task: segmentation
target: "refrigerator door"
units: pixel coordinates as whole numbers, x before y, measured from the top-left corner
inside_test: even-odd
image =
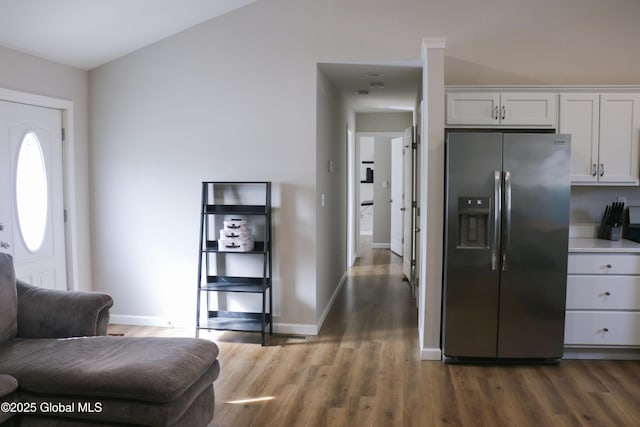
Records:
[[[445,278],[443,324],[443,337],[444,355],[449,356],[474,357],[496,357],[500,260],[499,250],[500,242],[499,236],[500,202],[502,159],[502,135],[493,133],[449,133],[447,142],[446,153],[447,187],[446,191]]]
[[[570,135],[544,134],[505,134],[503,148],[504,207],[502,229],[503,251],[502,258],[497,356],[501,358],[558,358],[562,356],[563,344],[567,270],[568,236],[570,186]]]

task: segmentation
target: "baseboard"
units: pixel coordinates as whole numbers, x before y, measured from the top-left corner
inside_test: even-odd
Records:
[[[440,348],[422,348],[420,351],[420,360],[442,361],[442,352]]]
[[[317,324],[302,324],[282,323],[274,322],[274,333],[280,334],[303,335],[317,335],[325,321],[339,293],[347,278],[346,270],[343,275],[323,312]],[[193,325],[177,324],[168,319],[151,316],[139,316],[111,314],[110,319],[110,323],[117,324],[139,326],[174,327],[182,327],[184,328],[193,327]]]
[[[295,335],[307,336],[312,335],[318,335],[318,329],[316,325],[310,324],[301,324],[279,323],[274,323],[274,334]]]
[[[126,315],[110,314],[110,323],[115,324],[141,326],[168,327],[184,327],[187,325],[177,325],[169,319],[153,316],[140,316]]]
[[[347,277],[347,271],[345,271],[329,301],[322,314],[317,324],[317,330],[316,335],[318,334],[328,315],[342,287],[346,281]]]
[[[640,349],[625,348],[621,349],[615,348],[589,348],[569,347],[565,347],[564,352],[563,359],[567,360],[574,359],[597,360],[640,360]]]

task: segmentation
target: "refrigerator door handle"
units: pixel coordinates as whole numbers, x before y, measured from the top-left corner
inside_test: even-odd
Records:
[[[504,175],[504,211],[505,209],[504,218],[504,229],[502,235],[503,239],[502,246],[502,271],[508,271],[508,256],[510,245],[511,223],[511,172],[505,170]]]
[[[501,222],[500,219],[502,215],[501,209],[502,205],[502,188],[501,171],[494,171],[494,208],[493,227],[492,246],[491,269],[492,271],[496,271],[499,267],[500,257],[500,226]]]

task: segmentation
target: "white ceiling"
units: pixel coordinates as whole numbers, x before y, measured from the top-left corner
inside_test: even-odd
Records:
[[[253,0],[0,0],[0,45],[35,56],[84,70],[92,69],[196,25],[257,1]],[[421,80],[421,70],[418,63],[388,65],[340,64],[321,64],[320,68],[350,102],[355,111],[364,112],[412,110]],[[370,82],[384,82],[384,89],[376,89],[369,86]],[[365,73],[379,73],[383,75],[378,78],[366,77]],[[360,89],[369,89],[369,95],[358,95]]]
[[[345,97],[356,112],[373,112],[410,111],[414,109],[421,84],[422,74],[422,67],[417,63],[388,65],[372,64],[352,64],[322,63],[318,67]],[[383,83],[385,88],[376,88],[374,83]],[[360,90],[368,90],[369,94],[360,94]],[[381,76],[371,77],[376,74]]]
[[[257,0],[0,0],[0,45],[49,60],[85,70],[91,69],[203,22],[249,4]]]

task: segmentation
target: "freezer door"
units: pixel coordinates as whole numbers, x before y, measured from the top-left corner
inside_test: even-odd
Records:
[[[503,148],[504,203],[502,228],[503,250],[502,258],[498,339],[498,358],[558,358],[562,356],[563,344],[567,270],[568,236],[570,185],[570,136],[550,134],[505,134]]]
[[[493,133],[450,133],[447,140],[446,153],[447,186],[446,191],[445,263],[443,321],[443,347],[445,356],[476,357],[495,357],[497,342],[499,272],[499,215],[502,161],[502,135]]]

